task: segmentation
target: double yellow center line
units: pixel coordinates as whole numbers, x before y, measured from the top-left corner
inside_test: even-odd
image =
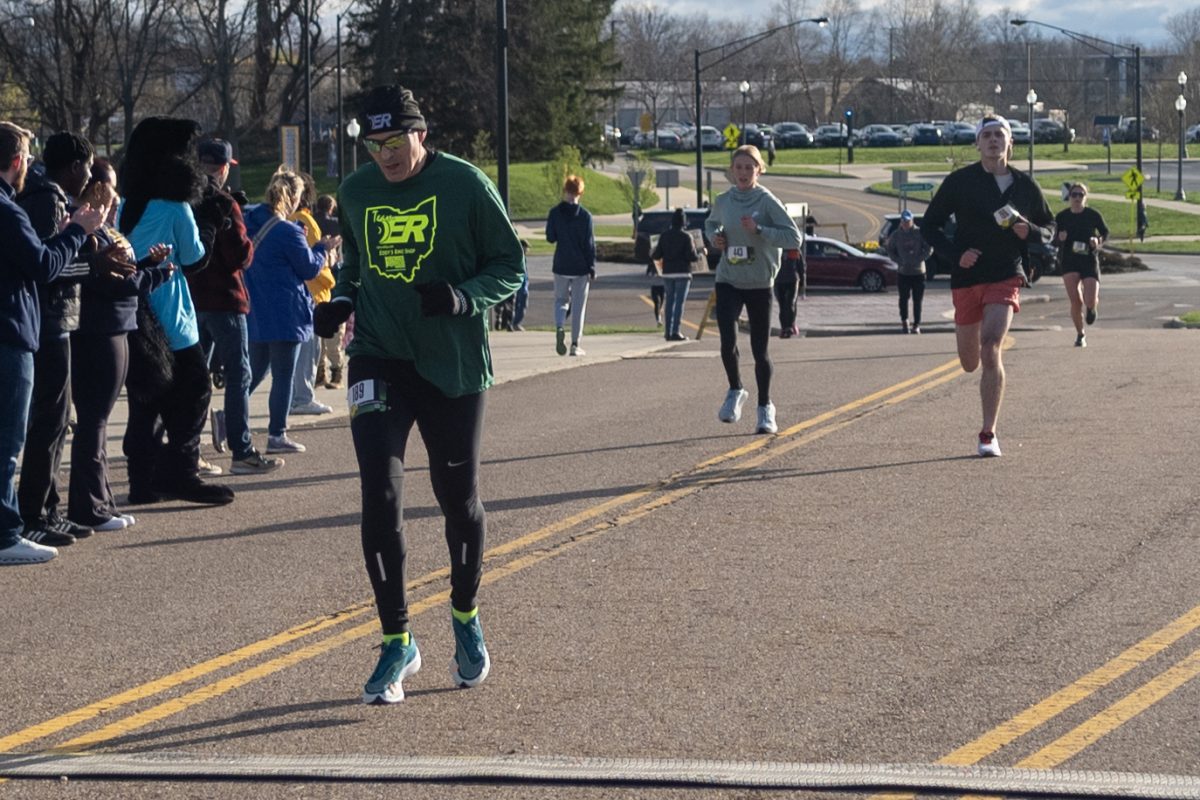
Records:
[[[719,484],[874,413],[937,387],[963,374],[955,360],[787,428],[776,436],[756,438],[748,444],[699,463],[692,468],[588,508],[485,552],[484,585],[491,584],[570,550],[604,533],[632,522],[709,487]],[[363,602],[296,626],[275,635],[103,699],[0,738],[0,752],[10,752],[146,700],[321,634],[333,634],[214,681],[54,746],[52,752],[78,752],[112,740],[272,674],[378,632],[372,602]],[[441,591],[414,602],[409,609],[413,616],[448,602],[448,591]],[[449,570],[440,568],[410,582],[412,591],[446,579]],[[370,619],[343,629],[343,625],[371,614]],[[542,543],[559,536],[560,540],[548,546]]]

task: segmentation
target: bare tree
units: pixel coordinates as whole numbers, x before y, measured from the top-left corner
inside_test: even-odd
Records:
[[[617,18],[621,31],[619,42],[619,57],[623,67],[622,81],[627,95],[639,102],[652,118],[652,130],[658,130],[660,103],[665,108],[674,82],[678,81],[686,74],[678,45],[682,33],[677,17],[653,7],[631,6],[625,9]]]
[[[176,0],[99,0],[106,8],[103,17],[104,30],[111,45],[110,65],[116,102],[106,118],[119,107],[123,113],[124,141],[127,141],[133,130],[138,103],[152,77],[163,74],[165,55],[175,49],[178,43],[168,22],[177,10]]]
[[[251,27],[253,23],[253,5],[226,0],[188,0],[178,8],[178,18],[183,37],[197,57],[196,61],[200,70],[199,79],[205,88],[204,92],[216,110],[216,120],[213,132],[236,141],[238,128],[237,109],[245,88],[239,80],[239,69],[246,61],[252,49]]]

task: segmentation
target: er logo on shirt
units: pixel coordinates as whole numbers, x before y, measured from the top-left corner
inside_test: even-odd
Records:
[[[369,267],[383,277],[412,282],[421,263],[432,252],[437,224],[436,195],[428,198],[414,207],[403,210],[388,206],[370,206],[365,211],[364,232]]]

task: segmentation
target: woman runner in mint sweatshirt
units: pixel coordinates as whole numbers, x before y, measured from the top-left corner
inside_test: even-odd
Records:
[[[757,183],[766,168],[757,146],[744,145],[733,152],[731,171],[734,186],[718,196],[706,223],[709,239],[722,254],[715,277],[716,307],[722,360],[728,379],[729,389],[718,415],[722,422],[733,423],[740,419],[742,406],[749,395],[741,383],[737,342],[737,321],[743,307],[747,310],[758,395],[756,432],[777,433],[774,404],[770,401],[771,362],[768,355],[773,284],[780,267],[781,250],[801,247],[801,234],[781,202],[768,190]]]

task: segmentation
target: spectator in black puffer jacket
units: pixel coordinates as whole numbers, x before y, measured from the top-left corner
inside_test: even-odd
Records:
[[[71,333],[79,328],[79,277],[66,275],[49,284],[39,295],[41,322],[39,346],[34,356],[34,384],[18,494],[18,502],[28,539],[52,547],[67,545],[92,534],[91,529],[68,521],[59,509],[60,499],[57,482],[67,436],[70,407]],[[41,170],[30,170],[24,189],[15,200],[27,214],[37,236],[44,241],[56,235],[69,215],[69,198],[80,193],[89,179],[94,155],[92,145],[84,138],[66,131],[49,136],[43,149]]]
[[[673,214],[670,228],[661,235],[651,256],[652,261],[662,261],[662,275],[665,287],[664,318],[664,334],[667,341],[686,341],[688,337],[679,332],[683,308],[690,288],[692,273],[700,259],[693,236],[685,230],[685,216],[682,208],[676,208]]]

